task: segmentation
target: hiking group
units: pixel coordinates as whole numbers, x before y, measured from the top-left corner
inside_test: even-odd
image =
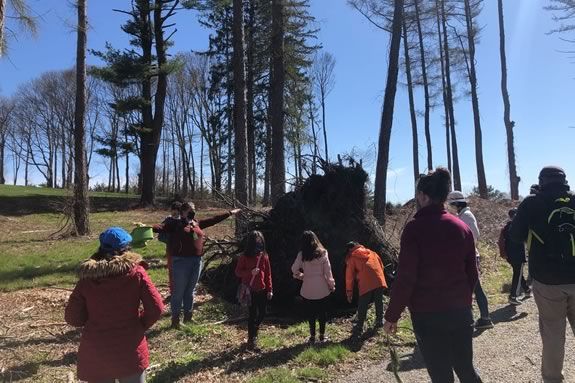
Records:
[[[389,303],[384,315],[383,294],[387,286],[382,261],[377,253],[356,242],[349,242],[346,247],[345,293],[349,302],[353,301],[354,289],[358,289],[357,313],[350,339],[357,340],[362,335],[368,307],[374,301],[376,315],[375,328],[390,334],[396,332],[402,312],[408,307],[416,339],[432,383],[452,383],[456,373],[461,383],[474,383],[482,381],[473,363],[473,331],[493,327],[486,296],[479,281],[480,260],[477,244],[479,233],[477,222],[462,192],[451,192],[451,176],[448,170],[439,168],[419,178],[416,194],[417,212],[404,229],[401,238],[397,275],[391,290]],[[122,228],[112,227],[101,233],[99,250],[79,267],[79,279],[66,305],[65,319],[72,326],[83,327],[77,362],[78,378],[84,381],[102,383],[113,382],[132,383],[145,381],[149,358],[145,332],[161,317],[165,303],[144,269],[148,267],[139,255],[131,251],[131,236]],[[566,321],[575,329],[575,199],[569,190],[564,171],[556,167],[546,167],[540,172],[538,186],[518,207],[509,212],[510,221],[503,227],[498,243],[501,255],[510,263],[513,273],[509,304],[521,304],[521,296],[531,296],[531,283],[539,314],[539,326],[543,345],[541,372],[544,383],[564,382],[563,368]],[[182,314],[184,323],[192,321],[195,289],[200,276],[205,235],[202,230],[238,213],[239,209],[207,219],[196,219],[194,204],[177,202],[172,205],[172,214],[153,229],[166,244],[169,275],[171,326],[178,329]],[[302,311],[309,323],[309,344],[325,342],[330,295],[336,288],[328,252],[313,231],[303,231],[299,248],[291,268],[293,278],[301,280]],[[240,280],[237,296],[239,302],[249,308],[247,349],[258,353],[257,338],[260,325],[264,319],[267,303],[273,298],[272,271],[263,233],[253,230],[247,235],[243,253],[237,260],[235,274]],[[474,294],[481,314],[474,323],[472,307]],[[528,250],[529,279],[522,277],[526,261],[525,244]],[[316,338],[316,322],[320,327]]]

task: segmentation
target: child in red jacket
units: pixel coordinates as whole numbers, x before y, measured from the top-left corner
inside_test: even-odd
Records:
[[[258,231],[251,231],[248,236],[245,251],[239,258],[236,266],[235,273],[237,277],[241,278],[241,282],[249,287],[251,291],[251,303],[249,307],[248,332],[247,350],[260,351],[256,344],[259,327],[262,322],[265,315],[267,300],[271,300],[273,296],[271,268],[269,258],[265,249],[265,240],[263,234]]]
[[[65,310],[65,319],[68,324],[78,327],[83,327],[78,354],[77,369],[79,379],[90,382],[105,382],[118,381],[122,383],[145,382],[145,371],[149,364],[149,355],[145,332],[159,319],[163,309],[161,296],[151,281],[145,270],[146,265],[139,254],[128,251],[132,238],[126,231],[118,227],[112,227],[100,234],[100,249],[89,259],[81,264],[79,270],[79,279],[70,297]]]

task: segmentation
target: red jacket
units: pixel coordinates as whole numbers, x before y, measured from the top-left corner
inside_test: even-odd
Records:
[[[79,380],[98,381],[130,376],[144,371],[149,366],[149,354],[145,333],[160,317],[163,310],[163,305],[161,297],[141,264],[141,257],[134,253],[127,253],[109,261],[89,259],[80,266],[79,279],[71,295],[65,310],[65,321],[73,326],[83,327],[78,354],[77,368]],[[143,310],[139,310],[142,303]]]
[[[273,292],[272,283],[271,268],[268,255],[265,252],[260,255],[249,257],[245,255],[241,255],[238,260],[235,271],[236,276],[240,278],[242,283],[249,285],[252,278],[251,271],[256,268],[258,257],[262,257],[259,264],[260,273],[256,275],[250,287],[251,291],[258,291],[265,290],[268,292]]]
[[[205,239],[205,234],[202,229],[212,226],[230,217],[230,213],[226,213],[198,221],[194,220],[190,221],[186,218],[168,220],[161,224],[153,226],[153,231],[160,233],[169,233],[169,238],[167,246],[167,251],[170,256],[203,256],[203,247]]]
[[[397,322],[406,306],[413,312],[439,312],[454,309],[471,307],[473,291],[478,278],[474,239],[469,227],[458,218],[448,213],[442,206],[430,206],[420,210],[405,228],[402,234],[397,278],[392,288],[391,298],[385,317],[388,322]]]

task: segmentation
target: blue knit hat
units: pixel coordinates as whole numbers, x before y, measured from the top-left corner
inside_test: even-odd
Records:
[[[127,231],[122,228],[118,227],[110,227],[100,234],[99,238],[100,242],[100,248],[105,251],[112,251],[110,252],[119,251],[124,249],[130,245],[132,241],[132,237]]]

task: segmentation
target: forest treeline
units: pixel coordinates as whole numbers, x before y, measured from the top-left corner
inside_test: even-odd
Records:
[[[117,5],[126,22],[116,27],[129,36],[129,46],[118,46],[111,41],[101,50],[86,51],[86,0],[77,0],[78,18],[77,66],[67,70],[46,72],[22,85],[9,97],[0,97],[0,183],[29,184],[41,177],[43,186],[73,189],[80,178],[93,189],[140,193],[142,206],[153,205],[157,194],[197,197],[220,192],[236,198],[241,204],[272,204],[287,190],[301,184],[307,176],[317,173],[326,162],[337,160],[329,150],[329,96],[335,85],[336,62],[333,55],[324,50],[318,36],[321,25],[310,12],[310,0],[135,0]],[[462,189],[458,141],[460,121],[472,122],[478,195],[487,198],[490,191],[483,158],[480,85],[477,76],[476,46],[480,43],[482,0],[348,0],[349,6],[381,31],[382,44],[389,38],[388,65],[379,133],[374,190],[374,213],[383,223],[386,204],[387,175],[394,109],[399,81],[407,87],[413,149],[413,178],[416,183],[420,174],[444,162],[452,172],[454,188]],[[497,0],[498,14],[499,42],[501,97],[504,108],[501,127],[506,132],[510,198],[519,199],[519,179],[515,157],[512,105],[507,85],[504,0]],[[25,0],[0,0],[0,52],[4,52],[19,25],[35,31],[37,21]],[[194,37],[178,35],[175,14],[180,13],[178,20],[196,18],[210,32],[209,47],[205,52],[176,52],[173,46],[176,39]],[[556,32],[570,32],[575,5],[571,0],[549,0],[547,8],[560,24]],[[439,113],[443,116],[443,135],[436,137],[431,134],[432,114]],[[470,102],[472,115],[460,115],[456,107],[461,102]],[[85,55],[98,57],[101,65],[86,67]],[[441,139],[445,152],[433,150]],[[424,143],[417,142],[421,131]]]

